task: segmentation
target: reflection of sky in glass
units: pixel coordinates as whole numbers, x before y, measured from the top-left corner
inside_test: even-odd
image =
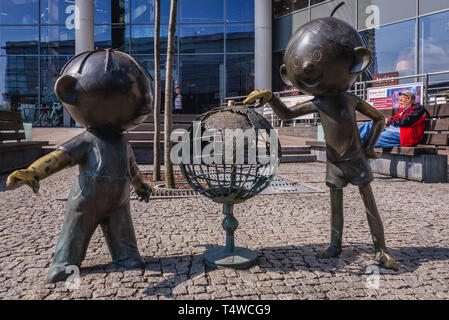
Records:
[[[370,43],[370,50],[373,54],[373,63],[377,66],[377,70],[373,71],[376,73],[385,73],[398,71],[400,76],[409,75],[415,73],[415,19],[382,27],[378,29],[370,29],[361,33],[368,36]]]
[[[226,21],[254,21],[254,1],[230,0],[226,0]]]
[[[224,33],[224,26],[221,22],[220,24],[184,24],[180,25],[180,49],[181,53],[216,53],[223,52],[224,44],[223,45]]]
[[[226,24],[227,44],[226,42],[228,52],[254,52],[254,23],[232,23],[232,24]]]
[[[38,31],[38,27],[26,26],[0,26],[0,54],[14,53],[27,54],[37,54]]]
[[[434,72],[449,69],[449,12],[444,12],[420,18],[419,22],[420,30],[419,29],[420,37],[420,72]],[[447,74],[445,77],[448,78]]]
[[[223,22],[224,18],[224,7],[223,0],[184,0],[180,0],[180,22],[194,22],[198,23],[205,22]]]
[[[38,24],[38,0],[0,0],[0,24]]]
[[[68,17],[73,14],[73,10],[67,10],[75,4],[75,0],[41,0],[40,15],[41,23],[46,24],[65,24]]]
[[[112,2],[120,5],[120,9],[115,11],[115,16],[112,16],[111,4],[111,0],[95,0],[94,16],[94,20],[95,24],[123,23],[129,23],[129,0],[124,0],[116,1]]]

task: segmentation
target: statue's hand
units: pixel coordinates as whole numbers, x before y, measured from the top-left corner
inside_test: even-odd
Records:
[[[143,201],[145,201],[147,204],[149,201],[150,195],[152,191],[152,187],[145,183],[142,183],[137,189],[135,186],[134,190],[137,196],[138,196],[138,200],[142,202]]]
[[[24,169],[22,170],[18,170],[9,175],[6,182],[6,186],[9,188],[14,189],[19,187],[25,184],[32,188],[33,192],[36,193],[38,192],[40,186],[38,177],[34,171],[30,169]]]
[[[257,108],[261,107],[267,103],[272,99],[273,95],[271,91],[263,89],[264,90],[256,90],[250,93],[247,98],[243,101],[243,104],[251,104],[256,102],[256,100],[259,100],[259,104],[253,108]]]
[[[381,153],[379,153],[375,152],[373,148],[367,148],[369,149],[365,149],[365,153],[367,158],[370,159],[377,159],[381,157]]]

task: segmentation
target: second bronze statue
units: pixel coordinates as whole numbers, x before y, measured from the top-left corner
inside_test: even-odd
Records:
[[[345,22],[333,17],[327,17],[310,21],[295,32],[288,43],[280,73],[283,80],[287,85],[296,87],[305,94],[315,96],[311,100],[289,109],[282,101],[267,90],[257,90],[251,93],[243,103],[248,104],[254,103],[259,100],[258,107],[268,103],[282,120],[290,120],[300,116],[315,112],[319,113],[325,135],[327,163],[326,172],[326,184],[330,188],[331,208],[331,242],[329,247],[318,255],[322,258],[334,257],[340,254],[342,246],[343,222],[343,189],[349,182],[358,186],[365,208],[378,262],[386,268],[398,270],[397,262],[387,253],[384,236],[384,229],[370,184],[374,177],[367,159],[378,157],[374,151],[374,147],[384,126],[385,120],[382,114],[366,102],[347,92],[355,82],[358,75],[370,65],[372,55],[363,45],[361,38],[353,27]],[[362,144],[356,121],[356,110],[373,120],[373,125],[364,145]]]

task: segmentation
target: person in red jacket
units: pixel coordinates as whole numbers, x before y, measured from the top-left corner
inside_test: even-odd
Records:
[[[386,125],[375,147],[380,148],[387,148],[397,146],[414,146],[423,138],[425,125],[424,121],[429,116],[427,111],[420,103],[415,102],[416,96],[410,91],[404,91],[399,93],[399,103],[401,107],[397,113],[392,117],[386,120]],[[368,122],[359,127],[360,135],[363,143],[368,135],[372,125],[372,122]]]

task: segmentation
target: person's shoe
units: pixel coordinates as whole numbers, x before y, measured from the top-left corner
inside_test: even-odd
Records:
[[[324,250],[317,254],[317,257],[320,258],[326,258],[337,257],[341,252],[341,247],[334,245],[331,244],[328,248]]]
[[[397,263],[392,256],[385,252],[385,251],[381,251],[376,254],[376,259],[380,265],[384,267],[384,268],[391,269],[397,271],[399,270]]]
[[[145,262],[143,258],[139,255],[140,256],[134,256],[115,262],[119,265],[125,268],[144,268],[145,266]]]
[[[67,267],[68,266],[55,265],[51,265],[49,271],[47,275],[47,282],[48,284],[57,282],[64,281],[72,274],[70,273],[66,273]]]

